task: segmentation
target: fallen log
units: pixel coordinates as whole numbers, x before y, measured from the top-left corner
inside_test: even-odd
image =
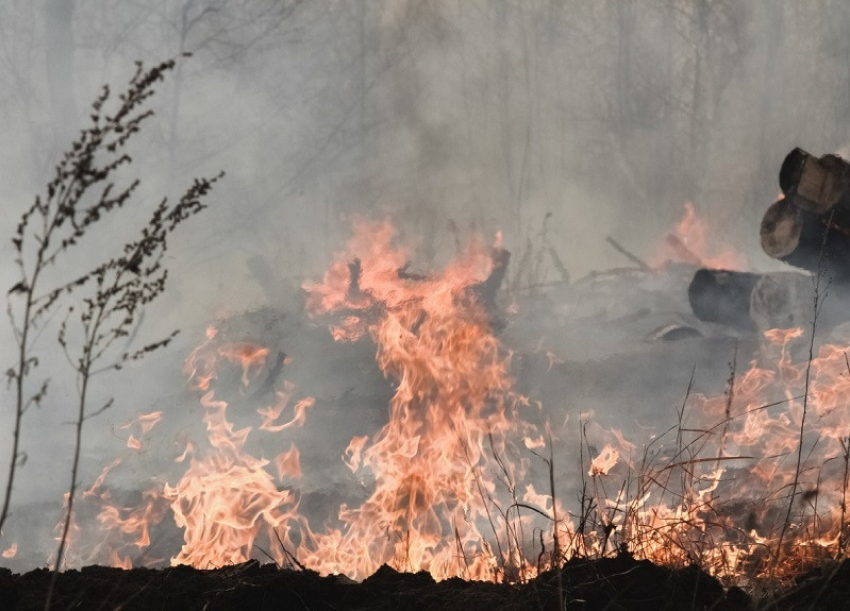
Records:
[[[812,276],[795,272],[774,272],[762,275],[753,289],[750,304],[750,315],[760,334],[772,329],[786,329],[798,327],[809,327],[811,323],[813,302]]]
[[[815,278],[811,275],[794,272],[771,272],[761,276],[753,289],[750,308],[750,315],[760,334],[772,329],[803,328],[807,333],[811,330],[815,313]],[[850,285],[833,285],[828,293],[822,290],[818,295],[816,327],[818,336],[826,337],[837,327],[848,324],[850,317],[846,304],[850,301]]]
[[[766,254],[796,267],[812,272],[824,271],[836,283],[850,283],[850,231],[844,226],[795,205],[789,199],[783,199],[776,202],[769,207],[762,220],[760,232],[761,245]]]
[[[811,323],[814,294],[813,293],[813,276],[798,272],[773,272],[761,274],[724,270],[700,269],[695,274],[688,291],[689,300],[694,313],[701,321],[723,324],[741,331],[757,331],[761,334],[768,330],[779,328],[808,327]],[[842,299],[835,299],[827,302],[820,313],[820,324],[823,329],[829,329],[850,318],[844,307]],[[837,294],[846,295],[839,285]]]
[[[701,321],[723,324],[741,330],[751,331],[756,328],[750,313],[750,303],[753,290],[760,278],[760,274],[725,270],[703,269],[698,270],[688,288],[688,298],[694,313]]]

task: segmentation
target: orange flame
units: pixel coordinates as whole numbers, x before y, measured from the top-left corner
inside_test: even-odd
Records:
[[[285,391],[276,393],[277,401],[276,405],[258,409],[257,413],[263,417],[263,421],[259,428],[262,430],[270,432],[279,432],[289,428],[302,426],[306,420],[306,413],[307,409],[315,405],[315,399],[311,397],[299,400],[292,408],[293,415],[291,419],[281,424],[274,424],[281,415],[289,406],[289,393]]]
[[[514,557],[495,558],[480,546],[488,516],[488,499],[497,491],[493,476],[498,457],[509,451],[511,434],[522,435],[529,427],[518,415],[523,402],[513,393],[508,370],[510,355],[504,352],[490,330],[487,315],[475,300],[475,287],[485,280],[493,265],[490,253],[479,245],[441,273],[413,279],[399,273],[406,263],[406,253],[393,245],[393,229],[387,224],[359,225],[347,252],[335,262],[321,284],[306,284],[309,307],[316,316],[353,308],[373,312],[366,328],[377,345],[377,361],[383,372],[398,382],[386,426],[371,438],[355,437],[346,449],[345,462],[354,471],[368,470],[375,481],[371,496],[357,508],[341,507],[339,517],[345,528],[323,533],[310,532],[308,542],[298,550],[304,561],[321,571],[342,571],[362,578],[387,561],[403,569],[425,569],[440,578],[458,574],[491,579],[498,565],[520,560]],[[523,465],[505,461],[506,476],[516,481],[524,470]]]
[[[609,444],[606,444],[600,454],[591,461],[590,469],[588,474],[594,477],[600,475],[607,475],[612,468],[617,464],[619,457],[619,452]]]
[[[158,422],[162,421],[163,411],[156,411],[146,414],[141,414],[126,424],[118,427],[122,429],[129,429],[137,424],[140,426],[141,432],[143,434],[149,433]]]
[[[684,216],[677,224],[673,232],[668,235],[664,244],[653,259],[655,263],[654,267],[658,267],[668,260],[679,261],[713,269],[727,269],[734,270],[743,269],[746,265],[746,259],[742,254],[731,248],[718,246],[718,241],[713,235],[708,223],[697,215],[693,202],[684,202]]]
[[[169,502],[176,524],[184,530],[184,544],[180,553],[171,560],[172,565],[185,564],[207,568],[243,562],[249,559],[255,539],[263,528],[269,533],[289,519],[297,506],[291,491],[277,489],[272,477],[265,469],[269,461],[252,457],[243,448],[251,428],[236,430],[226,418],[226,403],[215,400],[211,391],[200,400],[207,413],[204,417],[212,450],[202,459],[192,458],[188,470],[177,484],[164,486],[163,495]]]
[[[294,443],[289,450],[278,455],[275,459],[275,463],[277,467],[279,480],[283,481],[287,477],[293,479],[300,479],[302,475],[300,460],[300,454]]]

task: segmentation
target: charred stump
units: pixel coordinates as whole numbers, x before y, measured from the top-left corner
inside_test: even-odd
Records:
[[[503,329],[506,324],[501,311],[496,302],[497,295],[506,275],[511,255],[510,251],[500,247],[495,247],[491,254],[492,267],[488,277],[483,281],[469,287],[471,294],[480,306],[484,309],[488,316],[491,328],[495,331]]]

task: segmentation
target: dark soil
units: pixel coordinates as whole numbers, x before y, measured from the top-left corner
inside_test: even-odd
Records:
[[[368,610],[485,610],[489,611],[538,610],[594,611],[661,610],[727,611],[828,609],[832,611],[850,608],[850,564],[845,562],[813,571],[785,590],[757,603],[740,588],[724,589],[718,581],[694,567],[672,570],[634,559],[627,554],[616,558],[568,561],[560,573],[551,570],[530,583],[519,585],[472,582],[454,578],[437,584],[428,573],[404,574],[385,566],[360,584],[338,576],[322,577],[310,571],[283,570],[254,561],[222,569],[202,571],[187,567],[125,570],[93,566],[60,574],[51,609],[122,610],[180,609],[185,610],[303,610],[316,611]],[[0,610],[42,609],[51,575],[46,568],[19,575],[0,568]]]

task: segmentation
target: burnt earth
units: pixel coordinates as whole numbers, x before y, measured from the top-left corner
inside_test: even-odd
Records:
[[[626,556],[596,560],[574,559],[565,564],[561,572],[549,571],[527,584],[519,585],[473,582],[455,578],[436,583],[428,573],[404,574],[385,566],[360,584],[343,577],[322,577],[311,571],[283,570],[254,561],[227,568],[203,571],[185,567],[125,570],[93,566],[60,574],[52,609],[111,609],[134,610],[167,609],[246,610],[308,609],[312,611],[373,610],[485,610],[489,611],[544,610],[590,611],[595,609],[646,610],[743,611],[753,608],[749,596],[734,588],[727,591],[713,578],[694,567],[674,571]],[[0,609],[42,609],[51,574],[46,568],[15,576],[7,569],[0,569]],[[808,603],[818,593],[799,593]]]
[[[321,577],[316,572],[282,569],[255,561],[221,569],[203,571],[187,567],[125,570],[93,566],[60,574],[51,610],[89,609],[133,611],[154,609],[263,611],[267,610],[352,611],[359,610],[496,611],[591,611],[604,609],[622,611],[787,611],[805,609],[850,609],[850,562],[821,567],[797,579],[791,586],[756,601],[739,588],[724,589],[718,581],[694,566],[674,571],[624,554],[614,558],[569,560],[560,571],[547,571],[528,584],[516,585],[468,581],[456,578],[436,583],[428,573],[400,573],[385,565],[360,584],[342,576]],[[0,610],[42,610],[51,575],[46,568],[19,575],[0,568]]]

